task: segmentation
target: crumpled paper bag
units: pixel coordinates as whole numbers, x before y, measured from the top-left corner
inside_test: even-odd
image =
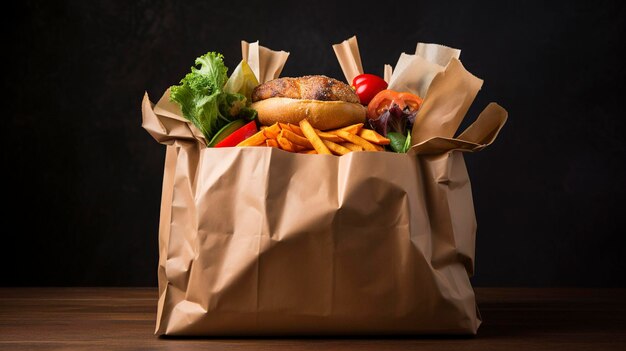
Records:
[[[469,278],[473,273],[476,224],[469,179],[461,151],[479,151],[494,141],[508,114],[496,104],[490,104],[467,130],[454,139],[453,135],[482,82],[469,74],[453,54],[444,67],[418,54],[402,56],[389,78],[391,83],[427,90],[413,133],[413,145],[408,154],[355,152],[343,156],[294,154],[270,147],[206,148],[202,134],[183,118],[177,106],[169,102],[169,91],[153,107],[146,93],[142,106],[144,128],[160,143],[167,145],[162,194],[159,236],[159,295],[156,334],[217,336],[271,335],[471,334],[475,334],[481,322]],[[249,62],[263,82],[279,75],[287,56],[258,46],[259,52],[273,53],[263,62]],[[351,48],[335,48],[347,80],[360,70],[360,58],[354,37]],[[428,84],[423,76],[411,77],[421,64],[437,70]],[[250,55],[243,49],[243,59],[258,60],[260,55]],[[429,53],[439,59],[447,53]]]

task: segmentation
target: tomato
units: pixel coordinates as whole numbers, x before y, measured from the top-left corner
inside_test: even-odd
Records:
[[[251,121],[227,136],[213,147],[234,147],[242,141],[246,139],[255,134],[258,130],[255,121]]]
[[[398,92],[391,90],[382,90],[372,99],[368,105],[368,110],[367,114],[368,118],[373,119],[377,118],[394,104],[397,104],[403,111],[407,106],[410,112],[416,111],[421,106],[423,99],[416,95],[408,92]]]
[[[375,95],[381,91],[387,88],[388,84],[381,78],[375,75],[371,74],[360,74],[353,79],[352,86],[358,96],[360,100],[361,104],[366,105],[370,102]]]

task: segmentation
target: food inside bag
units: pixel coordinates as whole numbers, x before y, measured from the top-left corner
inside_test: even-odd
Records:
[[[508,117],[505,109],[494,103],[488,105],[472,125],[455,137],[455,133],[483,82],[462,67],[458,50],[432,44],[418,44],[414,55],[402,54],[396,65],[385,69],[385,79],[363,71],[355,36],[333,47],[345,76],[345,83],[326,76],[278,77],[289,54],[242,42],[242,61],[229,77],[219,54],[210,53],[199,58],[189,74],[153,105],[146,94],[142,105],[143,126],[158,142],[167,145],[159,233],[159,297],[156,333],[168,335],[320,335],[475,334],[481,322],[469,278],[474,273],[474,247],[476,227],[470,183],[462,151],[479,151],[492,143]]]
[[[343,155],[355,151],[389,151],[405,153],[426,135],[451,138],[466,111],[482,83],[478,78],[470,79],[463,83],[471,85],[459,112],[452,121],[429,120],[427,111],[419,114],[429,85],[436,74],[443,71],[442,62],[458,62],[459,50],[431,44],[418,44],[415,55],[402,54],[388,84],[382,77],[363,72],[356,37],[334,46],[342,67],[352,85],[321,75],[314,75],[292,78],[277,78],[288,54],[261,48],[268,58],[276,57],[278,70],[268,77],[274,78],[260,83],[257,77],[259,64],[255,60],[256,74],[246,60],[242,60],[229,77],[221,53],[210,52],[196,59],[195,64],[181,82],[170,89],[170,100],[178,105],[184,117],[203,133],[208,147],[253,146],[274,147],[287,151],[308,154],[326,154]],[[250,45],[244,42],[244,53]],[[423,57],[428,57],[437,62],[429,62]],[[418,132],[410,135],[414,127]],[[447,105],[437,102],[438,107]],[[258,43],[253,46],[259,51]]]

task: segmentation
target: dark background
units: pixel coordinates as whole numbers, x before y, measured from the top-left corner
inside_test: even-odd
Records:
[[[189,69],[195,57],[212,50],[222,52],[230,69],[240,60],[240,40],[259,41],[265,46],[292,52],[282,75],[324,74],[344,79],[330,45],[357,34],[366,72],[382,74],[383,63],[394,64],[402,51],[412,53],[418,41],[440,43],[463,49],[461,60],[468,70],[486,81],[468,116],[472,120],[489,101],[496,101],[509,110],[509,120],[496,143],[482,153],[467,155],[478,221],[476,275],[472,280],[478,286],[626,286],[624,251],[626,158],[624,139],[625,25],[625,7],[621,1],[565,2],[525,1],[506,2],[432,1],[324,4],[317,1],[283,5],[264,2],[245,6],[244,2],[86,1],[25,2],[4,13],[3,117],[2,156],[5,212],[1,261],[4,272],[0,285],[156,285],[159,204],[165,147],[156,143],[141,127],[140,101],[145,90],[155,102],[167,87],[177,82]]]

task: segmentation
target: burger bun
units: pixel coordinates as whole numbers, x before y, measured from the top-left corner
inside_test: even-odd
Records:
[[[255,109],[258,113],[258,119],[261,124],[266,125],[271,125],[277,122],[297,124],[302,120],[306,118],[314,128],[322,130],[335,129],[358,123],[365,123],[367,108],[359,103],[340,101],[327,101],[289,98],[281,97],[273,97],[252,103],[251,108]]]

